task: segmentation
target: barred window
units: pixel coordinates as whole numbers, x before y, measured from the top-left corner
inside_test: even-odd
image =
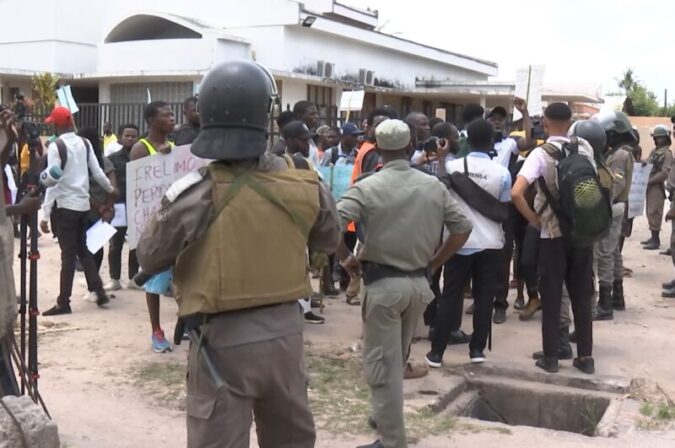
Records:
[[[193,95],[193,82],[190,81],[186,82],[175,82],[145,83],[111,84],[111,103],[147,103],[149,90],[152,101],[164,101],[170,103],[181,103],[187,98]]]

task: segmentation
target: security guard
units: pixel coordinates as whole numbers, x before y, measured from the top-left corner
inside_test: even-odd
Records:
[[[360,448],[403,448],[407,446],[403,413],[403,378],[414,330],[426,306],[434,298],[427,278],[465,244],[472,227],[466,217],[460,213],[457,204],[439,180],[411,167],[409,162],[410,128],[403,121],[390,119],[380,123],[375,132],[377,145],[384,165],[382,170],[354,184],[343,196],[338,205],[341,229],[345,230],[351,221],[357,222],[364,233],[363,246],[358,259],[350,252],[342,237],[337,253],[344,267],[352,274],[362,274],[365,290],[363,306],[364,377],[372,392],[373,422],[381,436],[381,440]],[[451,235],[437,252],[438,236],[445,225]]]
[[[672,153],[670,149],[671,142],[670,131],[666,125],[657,125],[654,129],[651,135],[653,137],[656,148],[651,153],[647,163],[653,164],[652,169],[648,182],[646,197],[646,210],[651,236],[648,240],[642,242],[645,250],[657,250],[660,246],[660,241],[659,234],[663,217],[664,202],[666,197],[665,193],[664,184],[668,177],[673,159]]]
[[[201,132],[190,148],[196,156],[217,160],[205,168],[183,178],[170,187],[162,201],[162,207],[142,236],[136,251],[143,270],[152,274],[174,265],[174,280],[180,316],[186,320],[191,339],[188,362],[187,397],[188,447],[248,447],[252,413],[255,417],[259,446],[272,448],[312,448],[315,443],[315,430],[306,392],[303,352],[303,321],[297,299],[312,294],[306,273],[306,248],[330,253],[335,251],[338,241],[338,224],[334,201],[313,171],[288,169],[287,160],[265,152],[270,110],[278,99],[274,79],[265,69],[253,62],[235,61],[217,65],[203,79],[200,95]]]
[[[611,177],[610,188],[610,195],[612,203],[612,221],[608,234],[596,244],[595,253],[597,264],[597,276],[599,284],[599,297],[596,320],[613,320],[613,310],[621,311],[625,310],[625,304],[623,288],[623,261],[619,244],[623,220],[626,210],[631,186],[634,162],[631,145],[636,139],[627,116],[621,112],[610,111],[597,114],[593,117],[593,121],[599,122],[604,130],[606,138],[606,143],[603,154],[606,161],[597,170],[607,169]],[[602,171],[600,177],[602,181]]]

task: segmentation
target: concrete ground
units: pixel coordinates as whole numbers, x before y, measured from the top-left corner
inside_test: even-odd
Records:
[[[181,392],[187,346],[182,345],[169,354],[155,354],[150,349],[150,329],[143,293],[124,290],[116,293],[108,309],[102,310],[81,298],[86,289],[78,283],[83,274],[77,274],[73,297],[73,315],[47,318],[40,317],[40,388],[49,409],[59,426],[63,446],[82,448],[127,448],[145,446],[182,447],[186,445],[185,422]],[[642,250],[639,241],[647,236],[645,218],[636,219],[634,235],[624,249],[625,265],[634,271],[633,277],[625,280],[627,312],[617,313],[614,321],[597,323],[594,327],[596,369],[598,377],[647,378],[657,382],[666,393],[675,398],[674,360],[672,356],[673,322],[675,318],[675,300],[660,298],[661,283],[675,277],[675,270],[669,257]],[[467,420],[460,419],[454,430],[432,437],[422,437],[415,446],[433,448],[461,446],[538,447],[600,447],[675,446],[675,433],[663,430],[631,432],[620,439],[589,438],[575,434],[524,427],[512,427],[507,431],[491,431],[488,424],[477,427]],[[344,355],[360,338],[360,308],[346,305],[342,299],[327,300],[325,325],[307,325],[308,353],[331,357]],[[492,352],[486,352],[490,364],[531,371],[535,369],[529,354],[541,347],[540,316],[529,322],[520,322],[515,311],[509,308],[507,323],[494,327]],[[48,234],[40,239],[41,258],[39,265],[39,303],[42,310],[50,308],[58,293],[59,271],[59,248]],[[351,447],[374,440],[376,434],[365,431],[356,435],[319,430],[317,447]],[[468,362],[468,346],[454,346],[446,352],[445,363],[451,367]],[[162,321],[167,333],[172,332],[176,309],[173,298],[162,301]],[[428,341],[420,341],[413,346],[413,360],[420,361],[430,346]],[[562,362],[561,375],[582,376],[569,362]],[[431,377],[436,383],[444,380],[444,372],[434,371]],[[471,319],[464,318],[463,329],[471,332]],[[101,272],[105,283],[109,277],[105,261]],[[668,240],[669,232],[662,232],[662,240]],[[167,381],[174,386],[168,395]],[[18,261],[14,271],[18,281]]]

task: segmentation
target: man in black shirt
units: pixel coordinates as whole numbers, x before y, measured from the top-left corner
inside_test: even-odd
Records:
[[[183,104],[183,112],[185,119],[185,123],[180,128],[175,137],[175,145],[178,146],[191,144],[196,138],[200,130],[200,116],[197,107],[198,98],[194,96],[186,99]]]
[[[117,204],[123,204],[126,213],[126,186],[127,164],[130,160],[131,149],[138,140],[139,132],[138,127],[133,124],[126,124],[119,127],[118,134],[122,148],[109,156],[108,158],[114,167],[118,187],[120,194],[117,200]],[[127,231],[127,226],[117,227],[117,233],[111,238],[108,256],[109,268],[111,280],[104,288],[107,290],[119,290],[122,286],[120,282],[121,274],[121,255]],[[128,260],[128,275],[129,281],[127,287],[131,289],[139,289],[132,279],[138,270],[138,264],[134,250],[130,250]]]

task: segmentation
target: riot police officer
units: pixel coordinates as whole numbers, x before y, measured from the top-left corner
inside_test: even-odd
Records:
[[[647,162],[652,164],[652,169],[649,177],[646,196],[646,210],[651,236],[648,240],[642,242],[644,249],[651,250],[657,250],[660,246],[660,240],[659,236],[663,215],[664,203],[666,198],[664,184],[668,177],[673,159],[672,153],[670,149],[671,142],[670,131],[666,125],[657,125],[654,129],[651,135],[653,137],[656,148],[651,153]]]
[[[142,269],[149,273],[159,272],[172,265],[180,316],[186,319],[191,338],[187,381],[188,447],[247,447],[254,414],[260,447],[311,448],[315,443],[315,430],[306,392],[303,353],[303,319],[296,299],[311,295],[306,268],[306,248],[333,254],[338,244],[338,221],[334,202],[313,171],[289,169],[285,159],[265,152],[270,111],[277,99],[275,83],[268,71],[252,61],[233,61],[214,66],[204,78],[200,93],[201,132],[190,148],[194,155],[217,161],[173,184],[163,199],[161,208],[142,236],[137,251]]]

